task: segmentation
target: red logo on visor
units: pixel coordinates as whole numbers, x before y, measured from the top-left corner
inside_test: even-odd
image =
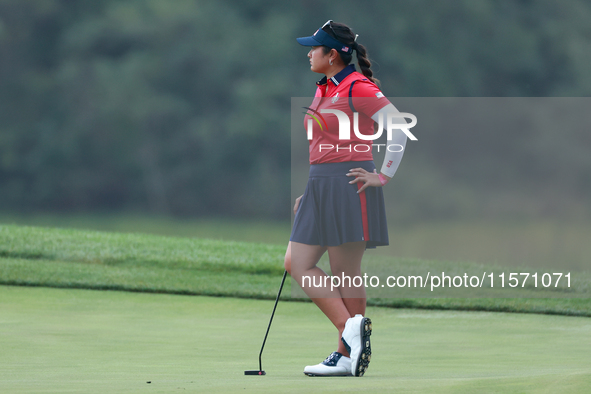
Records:
[[[349,51],[349,47],[345,46],[343,46],[341,50],[343,52],[347,52]]]

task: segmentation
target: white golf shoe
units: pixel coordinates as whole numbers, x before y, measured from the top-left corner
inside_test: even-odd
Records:
[[[341,353],[333,352],[322,363],[311,366],[305,366],[304,373],[309,376],[351,376],[351,359],[348,357],[344,357]]]
[[[341,340],[349,352],[351,361],[351,374],[354,376],[363,376],[368,367],[371,357],[371,348],[370,337],[372,330],[372,324],[370,319],[358,314],[356,316],[348,319],[343,332]]]

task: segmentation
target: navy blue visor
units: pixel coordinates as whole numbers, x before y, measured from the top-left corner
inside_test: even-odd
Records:
[[[353,48],[342,43],[334,38],[321,29],[328,24],[330,27],[331,20],[329,20],[319,29],[315,32],[313,36],[296,38],[298,43],[303,46],[326,46],[335,49],[339,52],[350,54],[353,52]]]

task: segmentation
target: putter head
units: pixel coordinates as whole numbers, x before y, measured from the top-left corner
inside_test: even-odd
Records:
[[[260,375],[258,376],[266,375],[266,372],[262,370],[247,370],[243,372],[245,373],[243,374],[248,375]]]

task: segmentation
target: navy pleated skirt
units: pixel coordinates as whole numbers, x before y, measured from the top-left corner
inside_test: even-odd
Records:
[[[290,240],[309,245],[336,246],[349,242],[367,241],[367,248],[387,245],[389,243],[383,194],[382,187],[369,187],[361,193],[356,192],[363,183],[353,184],[348,184],[354,178],[346,176],[350,169],[361,167],[372,173],[375,168],[373,161],[363,161],[359,162],[351,162],[316,164],[311,166],[309,178],[307,185],[296,214]]]

